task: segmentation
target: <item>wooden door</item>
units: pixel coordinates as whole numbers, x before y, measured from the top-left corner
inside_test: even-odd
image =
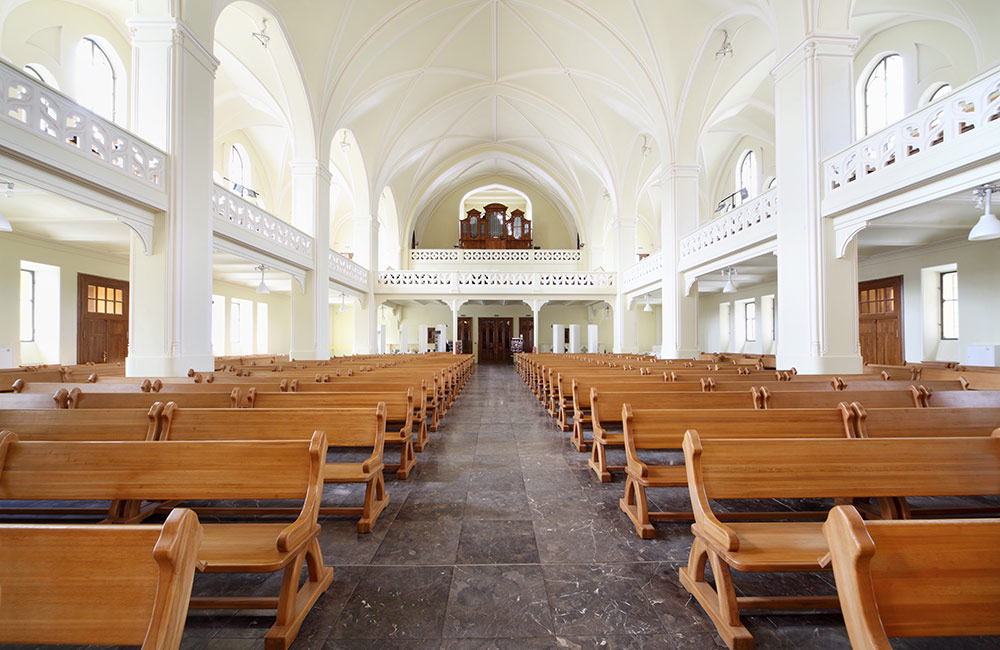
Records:
[[[533,350],[534,342],[534,322],[533,318],[519,318],[518,329],[519,327],[519,335],[523,340],[523,351],[530,354]]]
[[[513,318],[479,318],[479,363],[511,363],[510,341],[513,333]]]
[[[900,365],[904,364],[902,318],[902,276],[893,277],[859,283],[859,327],[861,354],[865,363],[892,365]]]
[[[465,354],[469,354],[473,352],[472,341],[473,318],[469,317],[460,317],[458,320],[458,340],[461,341],[461,353]]]
[[[129,292],[129,282],[84,274],[78,274],[78,324],[77,363],[111,363],[124,362],[127,354],[128,336]]]

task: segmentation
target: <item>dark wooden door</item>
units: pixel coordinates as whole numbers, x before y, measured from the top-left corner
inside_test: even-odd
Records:
[[[77,363],[111,363],[124,362],[127,352],[128,339],[129,289],[128,282],[78,273],[78,324]]]
[[[859,327],[861,354],[865,363],[892,365],[900,365],[904,364],[902,320],[902,276],[893,277],[859,283]]]
[[[520,318],[518,323],[519,335],[523,340],[523,351],[530,354],[533,350],[534,342],[534,322],[533,318]]]
[[[513,318],[480,318],[479,319],[479,363],[510,363],[512,359],[510,349],[510,344],[513,332]]]
[[[473,350],[472,345],[473,318],[469,317],[460,317],[458,320],[458,340],[461,341],[461,353],[466,354],[471,354]]]

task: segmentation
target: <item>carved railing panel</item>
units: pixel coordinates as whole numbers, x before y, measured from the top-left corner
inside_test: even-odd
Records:
[[[761,225],[772,225],[776,223],[777,213],[777,189],[772,189],[746,202],[727,213],[715,219],[681,240],[680,245],[680,257],[682,261],[697,254],[702,254],[717,257],[710,252],[717,248],[724,251],[729,239],[740,233],[756,228],[760,230],[761,240],[774,234],[773,228],[765,228]],[[740,245],[745,245],[749,242],[743,240]]]
[[[614,292],[616,274],[591,272],[555,272],[551,273],[479,271],[468,272],[450,271],[412,271],[388,271],[379,273],[377,283],[381,289],[388,291],[401,288],[423,289],[429,292],[444,291],[466,291],[473,294],[476,290],[504,289],[544,292],[555,292],[574,289],[591,290],[598,293]]]
[[[631,267],[624,271],[622,280],[625,291],[630,291],[652,282],[660,281],[662,275],[663,261],[662,250],[651,254]]]
[[[304,255],[311,255],[313,241],[311,237],[224,188],[216,185],[212,192],[212,208],[215,219],[231,224],[246,232],[265,238],[283,248]]]
[[[162,151],[121,127],[87,110],[62,93],[32,78],[6,62],[0,61],[0,111],[6,123],[49,138],[63,147],[129,177],[161,190],[166,188],[166,154]]]
[[[896,123],[862,139],[824,161],[824,194],[831,196],[859,179],[875,174],[891,166],[895,168],[912,160],[926,158],[940,145],[961,140],[975,140],[987,129],[997,129],[1000,121],[1000,67],[954,90],[950,94],[908,115]]]
[[[439,262],[455,263],[459,262],[492,263],[536,263],[540,264],[551,263],[565,264],[582,262],[582,254],[580,250],[570,249],[527,250],[505,249],[415,249],[410,251],[410,261],[416,263]]]
[[[356,285],[367,287],[368,279],[368,270],[347,257],[330,249],[329,254],[329,270],[330,276],[335,278],[339,277],[344,278]]]

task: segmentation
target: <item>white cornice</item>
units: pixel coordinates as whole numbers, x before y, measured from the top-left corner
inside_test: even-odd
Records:
[[[817,54],[827,57],[839,57],[853,60],[855,48],[859,40],[857,36],[836,34],[819,34],[815,33],[807,35],[804,39],[782,56],[772,68],[770,72],[773,79],[777,81],[807,57],[813,54]]]
[[[174,18],[148,17],[130,18],[126,23],[132,35],[132,44],[167,44],[172,41],[180,45],[200,64],[214,76],[221,62],[214,55],[213,50],[202,42],[186,24]]]

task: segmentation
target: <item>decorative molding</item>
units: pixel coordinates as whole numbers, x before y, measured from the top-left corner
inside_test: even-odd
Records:
[[[249,247],[238,241],[233,241],[217,235],[213,239],[213,249],[217,251],[227,253],[256,265],[263,264],[273,269],[289,274],[298,284],[300,294],[305,294],[305,278],[307,270],[296,265]]]
[[[709,257],[716,257],[728,252],[728,245],[734,236],[756,227],[760,232],[762,240],[774,234],[774,228],[761,228],[762,224],[776,224],[778,211],[776,187],[746,202],[703,226],[690,235],[681,239],[680,246],[680,258],[682,263],[697,254],[705,253]],[[740,241],[741,246],[756,242]]]
[[[343,283],[354,286],[361,290],[366,290],[368,285],[369,275],[369,271],[349,258],[331,249],[328,254],[329,266],[329,274],[330,278]]]
[[[463,292],[474,293],[478,290],[493,290],[500,289],[514,293],[519,292],[557,293],[564,290],[584,290],[603,294],[613,292],[616,285],[616,273],[561,272],[508,272],[486,271],[461,272],[456,271],[388,271],[377,274],[377,289],[388,290],[411,288],[433,293],[450,292]]]
[[[663,254],[661,250],[651,254],[636,264],[625,270],[622,275],[622,286],[624,291],[628,292],[649,284],[662,281],[663,261]]]
[[[289,251],[311,257],[313,242],[311,237],[222,187],[214,184],[212,188],[211,207],[215,219],[229,223],[245,231],[266,239]]]
[[[771,69],[770,76],[776,81],[786,75],[806,58],[818,53],[827,56],[853,59],[856,47],[859,40],[858,36],[837,34],[820,34],[814,33],[807,35],[780,58]]]
[[[948,156],[948,160],[942,160],[928,168],[939,174],[941,169],[952,169],[959,162],[968,164],[969,151],[954,149],[960,143],[968,143],[972,148],[982,141],[986,133],[996,133],[1000,122],[1000,67],[996,67],[941,99],[910,114],[894,124],[858,141],[823,161],[824,200],[840,201],[839,196],[858,183],[872,176],[877,177],[903,175],[912,183],[920,181],[904,171],[931,157]],[[879,186],[885,186],[887,178],[879,180]]]
[[[109,169],[161,191],[166,190],[166,153],[119,126],[89,111],[64,94],[30,77],[4,61],[0,61],[0,118],[9,124],[38,136],[46,137],[63,148],[93,161],[101,163]]]
[[[153,222],[126,215],[118,215],[119,222],[131,229],[138,237],[143,247],[144,254],[148,256],[152,254],[153,242],[153,232],[154,226]]]
[[[478,249],[412,249],[410,253],[410,261],[416,263],[436,262],[453,263],[501,263],[534,264],[557,263],[561,264],[572,263],[579,263],[583,260],[581,250],[569,249],[532,249],[510,250]]]

